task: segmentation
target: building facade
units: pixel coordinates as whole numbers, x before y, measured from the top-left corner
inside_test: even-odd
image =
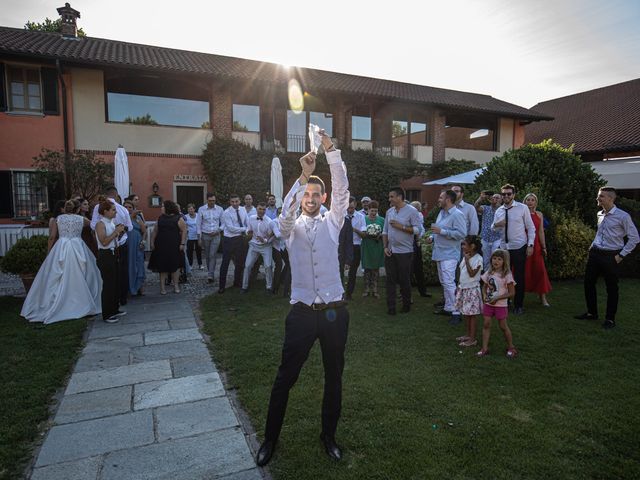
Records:
[[[293,68],[236,58],[86,37],[77,37],[74,32],[44,33],[0,26],[0,165],[0,186],[2,205],[0,223],[26,220],[49,206],[56,194],[37,184],[31,160],[44,148],[74,152],[92,152],[112,162],[117,146],[125,146],[129,160],[131,191],[143,198],[145,217],[155,219],[160,211],[145,200],[154,194],[184,203],[202,203],[210,186],[199,160],[205,145],[214,135],[236,139],[261,150],[300,152],[308,151],[307,124],[311,122],[324,128],[341,148],[374,150],[382,154],[430,163],[464,158],[482,164],[501,153],[522,144],[524,124],[551,118],[489,96],[311,69]],[[422,177],[405,182],[410,198],[422,200]]]

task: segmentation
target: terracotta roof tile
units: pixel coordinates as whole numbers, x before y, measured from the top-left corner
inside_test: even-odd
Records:
[[[531,124],[525,127],[525,142],[537,143],[550,137],[565,147],[575,144],[574,151],[578,153],[603,153],[607,151],[625,151],[640,150],[640,78],[630,81],[539,103],[532,109],[554,117],[553,121]]]
[[[7,27],[0,27],[0,53],[51,58],[73,63],[154,69],[169,72],[199,74],[221,78],[254,80],[272,83],[283,83],[288,81],[288,72],[275,64],[211,54],[130,43],[105,39],[86,37],[68,40],[55,33],[36,32]],[[440,107],[455,108],[502,115],[525,120],[537,120],[550,119],[547,115],[496,99],[491,96],[366,77],[305,68],[298,68],[298,73],[306,88],[345,94],[380,97],[384,99],[426,103]]]

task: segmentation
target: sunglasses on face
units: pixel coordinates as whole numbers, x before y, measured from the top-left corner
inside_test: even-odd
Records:
[[[513,194],[513,192],[505,192],[500,194],[502,195],[500,196],[512,196]]]

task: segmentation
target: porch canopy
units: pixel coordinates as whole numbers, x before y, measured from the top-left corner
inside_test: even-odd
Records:
[[[594,162],[590,163],[594,170],[606,180],[608,185],[617,189],[640,189],[640,157],[630,157],[628,158]]]
[[[451,176],[422,183],[425,185],[438,185],[461,184],[471,184],[475,183],[475,178],[485,170],[485,166],[474,170]]]

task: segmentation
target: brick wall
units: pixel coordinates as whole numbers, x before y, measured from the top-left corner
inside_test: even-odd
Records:
[[[228,90],[223,90],[214,86],[212,96],[212,116],[211,121],[213,134],[220,137],[231,138],[232,132],[232,101],[231,96]]]
[[[445,161],[445,116],[438,110],[434,110],[431,119],[431,130],[433,153],[433,163]]]

